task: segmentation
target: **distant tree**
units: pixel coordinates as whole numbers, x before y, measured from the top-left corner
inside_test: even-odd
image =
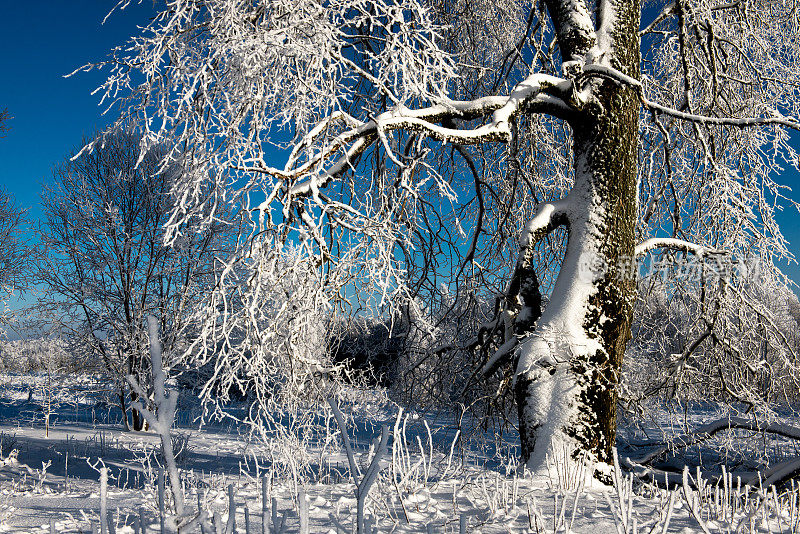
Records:
[[[0,325],[7,326],[13,315],[7,306],[15,291],[22,289],[26,285],[30,256],[30,251],[25,240],[21,234],[24,224],[24,211],[15,205],[13,198],[5,191],[0,189]]]
[[[9,298],[13,295],[14,291],[22,286],[27,265],[29,260],[28,249],[24,241],[20,236],[24,218],[24,211],[15,205],[13,198],[5,191],[0,188],[0,325],[7,324],[11,315],[7,307]],[[11,118],[7,109],[1,109],[0,114],[0,139],[9,131],[8,122]]]
[[[25,373],[36,373],[43,372],[51,374],[96,371],[97,369],[91,367],[89,362],[84,356],[72,353],[63,339],[42,337],[38,338],[19,339],[0,343],[0,369],[10,372]]]
[[[2,109],[0,112],[0,137],[3,137],[10,129],[7,123],[12,117],[7,109]]]
[[[210,283],[219,228],[214,224],[202,232],[182,234],[170,247],[163,245],[164,227],[174,206],[169,191],[184,169],[177,162],[162,168],[163,151],[156,147],[140,155],[138,136],[123,130],[108,136],[90,152],[67,158],[54,169],[52,185],[46,186],[42,196],[43,220],[37,231],[42,250],[35,278],[43,290],[38,309],[55,321],[76,349],[82,347],[100,360],[118,388],[120,405],[127,428],[128,399],[137,400],[137,393],[126,386],[126,377],[131,374],[146,384],[148,346],[144,320],[150,314],[160,321],[165,354],[170,355],[185,342],[189,316],[196,301],[207,290]],[[133,429],[141,429],[143,422],[138,411],[132,410]]]

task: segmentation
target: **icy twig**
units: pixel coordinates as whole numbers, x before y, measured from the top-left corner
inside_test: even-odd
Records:
[[[700,507],[701,501],[700,496],[700,492],[696,493],[690,487],[688,479],[689,475],[688,466],[685,466],[683,472],[682,495],[691,513],[704,533],[705,534],[711,534],[706,522],[702,519]],[[702,482],[698,476],[697,485],[700,489]]]
[[[361,534],[365,533],[364,518],[364,508],[367,496],[380,471],[380,463],[387,450],[389,432],[387,424],[382,426],[380,438],[376,442],[373,457],[366,471],[359,480],[360,472],[357,467],[353,450],[348,437],[342,413],[334,399],[330,398],[328,400],[340,429],[350,465],[351,473],[356,488],[357,510],[357,533]]]

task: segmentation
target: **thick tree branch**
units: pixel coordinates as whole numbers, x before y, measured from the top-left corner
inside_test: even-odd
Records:
[[[535,214],[528,222],[520,237],[520,248],[528,248],[534,245],[557,227],[567,222],[566,205],[564,201],[541,203]]]
[[[307,176],[311,177],[292,186],[291,195],[307,194],[311,187],[323,185],[330,178],[348,167],[351,161],[365,150],[372,141],[389,131],[398,130],[418,132],[436,140],[464,145],[493,141],[506,142],[511,138],[511,123],[518,114],[525,112],[547,113],[562,117],[570,116],[574,110],[565,102],[572,90],[572,81],[536,72],[517,85],[508,96],[492,96],[469,101],[450,101],[418,110],[396,107],[386,111],[340,134],[303,164],[293,168],[287,168],[298,159],[299,149],[294,150],[285,169],[281,170],[264,165],[260,162],[253,166],[239,169],[268,174],[282,180],[293,181]],[[473,129],[460,129],[444,127],[437,123],[450,119],[470,120],[491,115],[491,122]],[[330,119],[315,127],[299,144],[305,148],[311,147],[315,141],[321,137],[334,119]],[[346,152],[321,176],[315,174],[322,163],[339,151]],[[353,125],[354,118],[342,114],[335,117]]]
[[[717,125],[724,125],[738,127],[744,127],[768,125],[778,125],[788,127],[796,130],[800,130],[800,123],[794,120],[781,117],[746,117],[740,118],[718,117],[712,117],[682,112],[678,110],[661,105],[642,97],[641,100],[644,107],[648,109],[652,109],[667,115],[683,120],[697,123]]]
[[[668,17],[672,14],[675,7],[675,2],[671,2],[664,6],[662,10],[658,13],[651,23],[647,25],[644,29],[640,30],[639,35],[642,36],[652,31],[657,25]]]
[[[663,456],[670,451],[679,448],[685,448],[706,440],[712,437],[720,431],[735,429],[769,433],[793,439],[800,440],[800,428],[790,426],[778,423],[760,424],[754,420],[738,417],[722,418],[698,427],[692,431],[673,439],[668,443],[659,444],[655,449],[637,458],[630,459],[639,464],[647,464]]]
[[[596,38],[593,22],[585,2],[581,0],[545,0],[547,8],[554,25],[563,62],[567,63],[575,61],[582,62],[587,53],[596,45]]]
[[[506,325],[503,345],[489,358],[479,372],[484,376],[489,376],[499,367],[510,360],[518,343],[518,336],[526,334],[541,312],[541,309],[531,309],[525,317],[520,317],[523,307],[540,307],[541,301],[538,285],[538,280],[533,265],[531,254],[533,247],[559,226],[569,223],[566,211],[566,200],[541,204],[520,235],[520,250],[517,263],[504,295],[505,305],[503,312]]]
[[[490,356],[485,364],[480,368],[480,375],[487,377],[493,374],[501,365],[510,360],[516,347],[519,343],[519,340],[515,337],[513,337],[505,342],[495,353]]]

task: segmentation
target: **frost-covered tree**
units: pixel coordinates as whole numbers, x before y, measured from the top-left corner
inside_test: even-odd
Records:
[[[8,326],[14,315],[8,307],[9,301],[17,290],[25,288],[28,271],[30,256],[30,251],[22,234],[24,223],[24,211],[15,204],[13,197],[4,190],[0,190],[0,326]]]
[[[729,403],[744,412],[756,408],[762,419],[771,417],[776,408],[796,405],[800,388],[800,368],[797,357],[797,325],[792,317],[792,305],[797,299],[786,287],[753,277],[745,280],[725,279],[723,291],[708,291],[703,299],[703,289],[699,287],[699,280],[673,282],[656,275],[656,279],[644,278],[640,281],[640,294],[626,366],[626,402],[644,401],[649,399],[706,401],[717,400]],[[716,277],[711,289],[723,281]]]
[[[610,463],[615,434],[618,380],[633,317],[636,258],[666,249],[708,260],[722,255],[756,257],[775,280],[781,280],[773,260],[790,256],[773,216],[780,204],[793,204],[774,179],[783,166],[798,164],[785,129],[798,126],[800,5],[792,0],[680,0],[642,4],[634,0],[497,0],[253,0],[173,0],[137,37],[111,54],[104,98],[125,109],[119,121],[133,120],[144,130],[143,150],[176,138],[174,155],[191,169],[174,185],[178,198],[167,235],[174,239],[195,227],[214,223],[222,205],[241,206],[250,214],[250,233],[242,236],[212,299],[210,329],[227,323],[224,288],[245,293],[247,306],[263,312],[262,264],[292,249],[291,269],[314,284],[298,304],[322,314],[345,312],[389,316],[421,301],[418,319],[430,318],[443,293],[457,292],[495,311],[483,324],[473,324],[474,346],[490,347],[484,374],[510,365],[524,459],[534,469],[558,443]],[[286,318],[277,323],[260,313],[236,313],[238,327],[269,340],[289,326],[291,298],[266,298]],[[329,371],[329,362],[289,346],[288,366],[295,375],[304,368],[306,386]],[[245,371],[281,356],[252,344],[253,354],[236,365]],[[438,324],[421,325],[423,331],[437,332]],[[242,284],[226,282],[232,272]],[[550,298],[541,311],[542,293]]]
[[[119,399],[126,427],[129,402],[137,400],[137,392],[128,390],[126,376],[146,377],[148,369],[145,317],[152,314],[160,321],[166,354],[173,356],[183,351],[190,317],[195,305],[213,281],[214,256],[221,237],[220,225],[212,225],[204,231],[181,236],[171,248],[163,244],[164,225],[168,222],[172,207],[171,185],[182,171],[179,162],[161,167],[163,151],[155,147],[140,157],[138,137],[125,129],[105,137],[92,153],[66,159],[54,168],[52,181],[42,193],[43,218],[37,233],[42,248],[36,272],[36,280],[43,290],[38,305],[40,313],[54,324],[75,349],[99,360],[119,388]],[[141,430],[143,422],[137,410],[132,410],[133,429]]]
[[[0,190],[0,325],[5,327],[13,315],[8,308],[8,302],[14,292],[22,287],[28,261],[28,249],[20,234],[24,220],[24,211],[16,205],[12,196],[4,190]],[[0,139],[9,131],[8,121],[11,117],[7,109],[1,109],[0,114]]]

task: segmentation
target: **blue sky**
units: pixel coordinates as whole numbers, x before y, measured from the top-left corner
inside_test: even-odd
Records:
[[[89,93],[103,81],[101,72],[79,73],[69,79],[63,76],[88,62],[104,59],[111,48],[135,32],[137,25],[145,24],[153,10],[152,2],[129,6],[125,11],[116,13],[102,26],[102,20],[116,2],[96,0],[60,0],[36,1],[0,0],[2,19],[0,35],[0,108],[7,108],[13,118],[9,124],[11,130],[0,142],[0,185],[13,194],[21,206],[29,207],[31,216],[37,217],[40,184],[48,179],[53,165],[79,144],[83,136],[108,123],[111,117],[101,117],[98,98]]]
[[[0,108],[8,108],[13,118],[10,122],[11,131],[0,142],[0,185],[13,194],[21,206],[29,208],[31,217],[35,219],[39,213],[38,207],[40,185],[49,179],[51,167],[80,143],[82,137],[107,124],[114,117],[101,117],[98,97],[90,94],[103,80],[103,72],[79,73],[70,78],[63,76],[88,62],[102,60],[113,46],[122,43],[136,31],[136,26],[145,24],[153,11],[153,1],[145,0],[111,16],[105,24],[100,23],[117,0],[60,0],[38,1],[0,0],[0,12],[3,18],[0,34]],[[784,232],[791,243],[790,249],[800,257],[800,214],[784,213],[781,219]],[[795,188],[792,198],[800,198],[800,175],[791,171],[780,180]],[[788,270],[791,276],[800,283],[800,269],[796,265]],[[794,137],[800,142],[800,134]]]

